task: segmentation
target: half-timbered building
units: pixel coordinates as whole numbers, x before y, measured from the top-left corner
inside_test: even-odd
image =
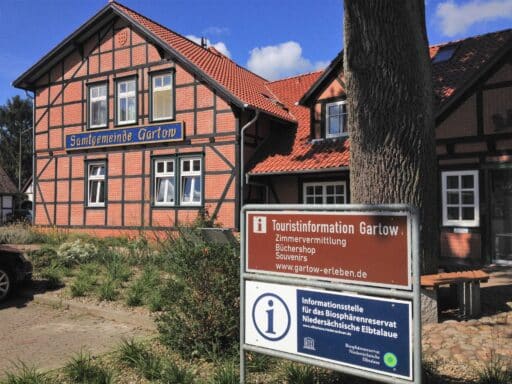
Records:
[[[16,80],[13,85],[34,92],[34,223],[40,226],[53,226],[108,235],[146,230],[169,230],[207,213],[225,227],[238,229],[240,205],[248,202],[330,204],[350,203],[349,169],[350,153],[346,116],[342,53],[337,56],[325,70],[270,82],[238,65],[212,47],[196,43],[116,2],[111,2]],[[512,29],[431,47],[436,103],[436,133],[440,192],[441,259],[476,264],[512,258]]]

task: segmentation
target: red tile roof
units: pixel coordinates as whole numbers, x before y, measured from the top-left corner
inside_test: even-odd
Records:
[[[18,191],[16,187],[3,168],[0,165],[0,194],[14,194]]]
[[[430,58],[434,58],[438,51],[444,47],[452,46],[456,49],[450,60],[432,64],[434,94],[436,98],[438,108],[442,108],[450,99],[453,96],[464,89],[471,81],[480,75],[485,68],[505,45],[512,43],[512,29],[505,30],[472,37],[461,40],[430,46]]]
[[[310,170],[319,170],[333,168],[348,167],[350,157],[349,140],[325,140],[313,144],[310,139],[310,108],[294,105],[306,92],[311,93],[313,87],[319,87],[329,78],[325,72],[316,72],[269,83],[269,86],[278,97],[289,106],[290,110],[298,121],[297,133],[294,142],[284,149],[285,141],[262,148],[259,154],[260,161],[250,170],[250,174],[266,174],[286,172],[298,172]],[[433,64],[433,83],[436,106],[438,110],[448,103],[485,69],[504,45],[512,42],[512,29],[468,38],[463,40],[436,45],[430,47],[430,55],[432,59],[441,48],[453,45],[456,49],[451,59],[446,61]],[[340,70],[342,56],[338,55],[335,63],[326,70]]]
[[[275,97],[267,86],[267,80],[247,70],[214,49],[207,49],[183,36],[157,23],[121,4],[112,1],[112,6],[155,36],[213,80],[219,85],[244,103],[285,120],[295,122],[294,116],[285,108],[274,101]]]
[[[291,111],[298,121],[297,131],[292,145],[285,138],[268,140],[268,146],[261,148],[260,153],[264,154],[260,162],[255,165],[250,172],[251,174],[268,173],[277,173],[290,171],[297,172],[315,169],[327,169],[348,166],[349,158],[349,151],[348,140],[344,139],[338,140],[323,140],[315,144],[310,142],[310,112],[309,108],[296,104],[301,97],[321,75],[322,71],[310,73],[268,83],[268,86],[281,101],[287,104]],[[281,135],[290,135],[289,131]]]

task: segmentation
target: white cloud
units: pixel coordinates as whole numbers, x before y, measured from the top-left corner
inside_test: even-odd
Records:
[[[272,46],[258,47],[251,50],[247,65],[250,70],[269,80],[273,80],[288,76],[323,68],[328,65],[328,62],[320,61],[313,63],[308,59],[302,56],[302,48],[299,43],[292,41],[287,42]]]
[[[462,4],[458,4],[452,0],[448,0],[438,5],[436,11],[436,16],[439,20],[443,34],[450,37],[466,32],[472,25],[477,23],[499,19],[512,19],[512,0],[490,0],[486,1],[474,0]]]
[[[231,54],[227,47],[225,43],[221,41],[213,44],[212,45],[211,41],[207,39],[207,45],[213,47],[221,53],[228,57],[231,57]],[[201,44],[201,38],[194,35],[187,35],[186,37],[191,40],[197,43],[197,44]]]
[[[206,35],[216,35],[218,36],[228,34],[230,33],[230,29],[226,27],[212,26],[207,28],[202,32]]]

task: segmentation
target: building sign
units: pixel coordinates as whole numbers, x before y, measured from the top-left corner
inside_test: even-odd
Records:
[[[141,144],[161,143],[165,142],[180,141],[184,139],[184,131],[182,122],[175,122],[173,123],[116,129],[94,130],[74,134],[66,135],[66,150],[92,149],[104,147],[121,146]]]
[[[411,302],[400,300],[342,293],[337,293],[314,289],[304,289],[293,286],[252,281],[245,281],[245,344],[348,366],[408,380],[412,380],[412,313]]]
[[[376,212],[348,212],[322,211],[318,212],[290,211],[246,211],[246,264],[248,272],[275,274],[283,276],[314,277],[319,279],[368,285],[411,289],[411,280],[409,219],[406,214]]]

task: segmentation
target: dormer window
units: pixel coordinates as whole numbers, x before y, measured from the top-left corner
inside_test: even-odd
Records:
[[[326,128],[325,133],[326,138],[334,138],[348,135],[347,128],[347,119],[346,100],[345,100],[335,102],[326,104],[326,108],[325,125]]]
[[[439,63],[449,61],[453,56],[456,50],[457,46],[455,45],[450,45],[448,46],[440,47],[436,54],[433,58],[431,63]]]

